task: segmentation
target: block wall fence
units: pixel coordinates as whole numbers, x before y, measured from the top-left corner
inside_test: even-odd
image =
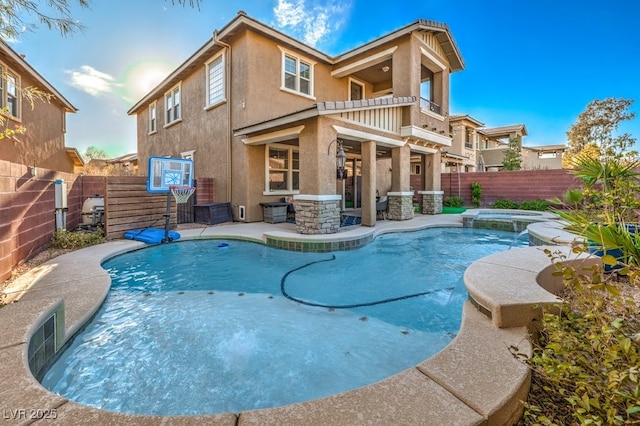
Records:
[[[557,198],[562,198],[568,189],[581,188],[581,181],[568,171],[561,169],[537,170],[464,173],[442,173],[441,178],[441,188],[444,192],[444,197],[455,196],[462,197],[464,206],[472,206],[471,195],[471,184],[476,181],[482,186],[482,198],[481,207],[488,207],[499,199],[507,199],[520,202],[520,201]]]
[[[67,199],[66,230],[75,230],[82,221],[82,205],[87,198],[97,195],[105,197],[105,232],[108,239],[121,238],[125,230],[149,226],[163,227],[166,210],[166,195],[154,195],[146,193],[146,176],[88,176],[65,173],[38,168],[33,176],[31,167],[0,160],[0,282],[10,278],[12,270],[47,247],[56,229],[54,196],[56,180],[61,179],[67,184]],[[198,178],[197,200],[201,203],[214,201],[213,178]],[[176,202],[172,199],[172,225],[176,223]]]

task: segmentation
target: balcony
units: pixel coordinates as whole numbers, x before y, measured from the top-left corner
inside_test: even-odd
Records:
[[[420,106],[422,110],[429,111],[439,115],[442,115],[441,106],[431,101],[424,98],[420,98]]]

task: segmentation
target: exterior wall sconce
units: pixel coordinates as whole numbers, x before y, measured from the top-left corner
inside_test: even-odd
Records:
[[[331,142],[328,148],[328,155],[330,155],[331,150],[331,146],[335,141],[337,144],[336,162],[337,170],[336,175],[337,179],[346,179],[346,171],[345,166],[347,157],[343,147],[343,141],[340,139],[336,139]]]
[[[389,66],[383,66],[381,69],[382,71],[386,73],[387,72],[391,69],[390,68]]]

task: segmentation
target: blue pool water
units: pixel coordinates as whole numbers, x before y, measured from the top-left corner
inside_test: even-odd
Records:
[[[97,315],[74,339],[42,379],[43,386],[71,400],[105,410],[146,414],[207,414],[278,406],[322,397],[373,383],[417,364],[439,351],[454,338],[460,326],[462,304],[467,297],[462,280],[464,270],[474,260],[514,246],[514,233],[468,228],[440,228],[414,232],[383,235],[359,250],[330,253],[304,253],[279,250],[248,242],[212,240],[179,242],[140,250],[113,258],[103,265],[113,278],[112,289]],[[283,289],[291,298],[326,307],[311,306],[284,298]],[[418,294],[423,295],[381,304],[372,303]],[[344,309],[329,306],[374,304]]]

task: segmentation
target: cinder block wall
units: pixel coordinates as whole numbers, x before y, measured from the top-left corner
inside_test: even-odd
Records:
[[[476,181],[482,186],[482,207],[488,207],[496,201],[503,198],[515,201],[520,201],[541,199],[545,200],[557,197],[561,199],[568,189],[581,187],[581,181],[568,171],[563,169],[554,169],[552,170],[536,170],[462,173],[443,173],[441,177],[441,185],[445,197],[458,196],[462,197],[465,206],[472,206],[471,197],[471,184]]]

